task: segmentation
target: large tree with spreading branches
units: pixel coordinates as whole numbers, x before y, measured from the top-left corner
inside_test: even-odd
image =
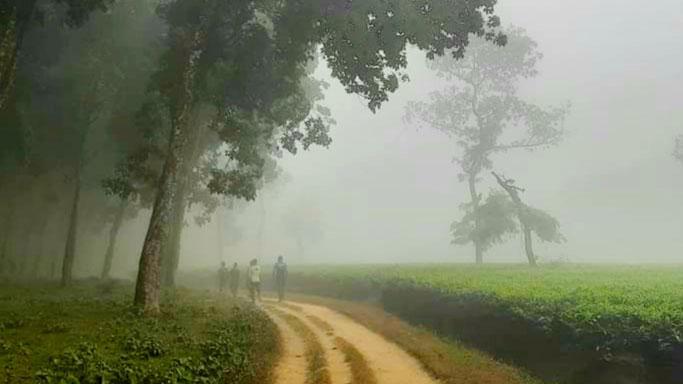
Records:
[[[521,81],[537,75],[536,65],[542,57],[535,42],[522,29],[513,27],[504,30],[508,43],[503,47],[490,44],[484,39],[475,38],[461,61],[448,54],[431,62],[430,66],[445,82],[445,88],[430,93],[428,101],[411,102],[407,108],[406,118],[442,131],[455,140],[461,151],[456,159],[460,169],[459,180],[468,182],[469,202],[463,205],[465,215],[453,224],[454,243],[462,244],[473,243],[476,264],[482,263],[485,250],[503,237],[508,222],[503,214],[500,223],[493,222],[490,214],[503,206],[498,195],[485,199],[478,189],[481,172],[493,168],[492,155],[520,149],[532,150],[557,144],[563,136],[563,121],[567,111],[567,106],[544,107],[526,101],[519,95],[518,88]]]
[[[500,22],[493,14],[494,0],[457,1],[445,0],[422,2],[400,0],[343,2],[334,0],[275,1],[175,0],[164,4],[160,11],[168,25],[167,52],[162,58],[156,78],[156,90],[169,123],[168,144],[149,227],[141,254],[134,302],[150,313],[158,312],[161,262],[161,252],[168,237],[168,227],[180,173],[188,160],[183,150],[197,130],[191,123],[193,111],[202,104],[214,107],[212,129],[228,147],[225,160],[213,170],[208,187],[213,192],[253,199],[268,155],[284,150],[295,153],[298,146],[328,145],[329,116],[311,93],[310,64],[318,50],[346,90],[366,98],[370,110],[375,111],[399,85],[406,63],[406,46],[411,44],[426,52],[430,58],[449,52],[452,57],[461,58],[472,34],[502,44],[505,37],[494,30]]]

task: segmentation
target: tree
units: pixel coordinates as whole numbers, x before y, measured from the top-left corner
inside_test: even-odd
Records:
[[[515,219],[515,210],[505,193],[498,191],[494,191],[488,194],[487,198],[478,205],[476,212],[473,208],[472,204],[465,203],[463,208],[465,213],[462,219],[451,224],[452,244],[464,245],[476,241],[484,252],[494,245],[501,243],[505,240],[507,236],[517,232],[517,223]]]
[[[676,138],[674,150],[674,157],[680,161],[683,162],[683,136],[680,136]]]
[[[66,10],[63,14],[63,22],[72,27],[77,27],[83,24],[87,20],[90,13],[96,10],[105,10],[114,0],[52,0],[48,1],[34,0],[0,0],[0,112],[4,107],[6,102],[10,97],[15,81],[17,62],[22,45],[24,36],[32,25],[44,19],[46,14],[54,12],[53,7],[66,6]]]
[[[514,180],[499,176],[496,172],[491,172],[497,182],[508,195],[514,206],[514,211],[518,219],[523,235],[526,256],[528,261],[531,266],[537,266],[537,258],[533,251],[532,238],[532,232],[535,232],[540,239],[544,241],[555,242],[560,242],[564,239],[559,230],[559,222],[544,211],[531,207],[523,203],[519,195],[520,192],[524,192],[524,189],[516,186]]]
[[[447,86],[442,90],[431,92],[429,102],[412,102],[407,105],[406,119],[428,125],[445,133],[456,141],[462,152],[456,160],[461,170],[459,181],[467,181],[470,198],[469,204],[464,207],[466,211],[462,219],[453,225],[457,228],[473,227],[471,231],[459,231],[456,243],[463,243],[462,235],[468,233],[473,236],[469,239],[474,246],[476,264],[483,264],[483,254],[490,244],[478,234],[486,233],[484,212],[480,212],[484,199],[477,189],[480,173],[493,167],[492,155],[515,149],[532,150],[557,144],[563,136],[562,122],[568,110],[567,106],[553,107],[542,107],[525,101],[518,95],[517,88],[521,80],[534,77],[537,73],[535,66],[542,56],[537,50],[537,45],[522,29],[513,27],[504,30],[508,43],[503,47],[490,44],[483,39],[475,39],[461,61],[448,56],[434,60],[430,65],[437,75],[445,79]]]
[[[264,157],[282,148],[294,153],[298,142],[305,148],[313,144],[329,145],[325,110],[316,107],[301,79],[307,76],[307,65],[319,46],[334,74],[349,91],[364,96],[372,110],[376,110],[398,86],[400,70],[406,66],[405,47],[410,42],[434,56],[452,48],[456,55],[461,55],[468,42],[468,34],[473,33],[493,39],[503,39],[487,29],[498,25],[498,18],[492,15],[494,0],[464,1],[456,2],[442,0],[424,4],[404,4],[399,1],[338,2],[334,1],[275,1],[175,0],[162,7],[162,13],[169,26],[168,52],[164,55],[158,76],[160,94],[168,107],[171,125],[168,148],[149,227],[141,255],[134,302],[150,313],[158,312],[159,298],[161,249],[167,238],[167,228],[180,170],[186,160],[182,149],[191,133],[190,114],[198,102],[205,101],[216,108],[216,130],[223,141],[229,144],[227,168],[215,170],[209,186],[211,192],[236,195],[252,200],[255,196],[257,183],[263,174]]]
[[[140,80],[141,55],[149,48],[140,46],[140,42],[147,42],[155,37],[138,33],[142,24],[149,31],[151,9],[148,2],[133,0],[120,0],[108,13],[95,15],[79,29],[64,29],[61,21],[72,16],[61,16],[70,10],[58,7],[54,15],[48,14],[42,27],[29,30],[22,40],[23,46],[17,69],[17,93],[22,96],[16,102],[28,134],[25,162],[45,177],[50,172],[60,172],[65,178],[69,197],[60,200],[68,201],[69,220],[62,266],[62,284],[70,284],[78,240],[80,211],[79,207],[84,186],[94,179],[98,179],[104,169],[111,169],[117,155],[117,145],[105,135],[108,117],[117,115],[120,99],[131,99],[128,88],[137,88],[131,79]],[[101,191],[97,191],[101,198],[105,198]],[[144,95],[144,81],[141,92]]]

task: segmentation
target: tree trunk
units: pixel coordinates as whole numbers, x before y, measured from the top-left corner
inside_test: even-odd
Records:
[[[78,207],[80,199],[81,185],[81,176],[80,163],[78,166],[76,178],[76,187],[71,208],[67,238],[62,266],[61,286],[68,286],[72,281],[72,274],[75,256],[75,250],[77,238],[78,216]]]
[[[536,258],[533,252],[531,229],[530,228],[525,217],[524,211],[526,207],[519,196],[518,191],[521,190],[513,185],[509,181],[507,182],[500,177],[494,172],[492,172],[497,182],[509,195],[516,208],[518,219],[521,225],[523,233],[523,237],[525,245],[525,252],[530,266],[537,266]]]
[[[9,247],[14,225],[14,221],[16,202],[11,200],[17,200],[11,198],[8,206],[8,211],[5,218],[5,224],[3,230],[3,238],[2,245],[0,251],[0,273],[3,273],[5,271],[7,260],[8,262]]]
[[[193,166],[198,160],[202,153],[200,145],[203,128],[202,124],[195,124],[198,120],[201,114],[200,108],[193,108],[189,123],[192,124],[193,130],[185,134],[185,145],[183,149],[183,166],[178,169],[178,181],[176,185],[176,191],[172,205],[173,205],[172,221],[170,224],[169,239],[162,248],[162,285],[165,287],[175,287],[175,282],[179,264],[182,239],[186,212],[188,208],[188,202],[187,198],[189,185],[187,180],[192,176]]]
[[[57,260],[55,259],[53,259],[50,266],[50,280],[55,280],[57,271]]]
[[[161,251],[163,243],[167,241],[168,225],[173,209],[174,194],[176,190],[178,171],[182,169],[186,136],[186,127],[193,105],[193,90],[195,70],[202,43],[201,33],[196,31],[187,53],[187,63],[180,81],[181,88],[179,98],[173,107],[172,127],[168,151],[159,184],[147,233],[141,254],[136,285],[134,303],[141,308],[147,314],[155,314],[159,312],[161,280]]]
[[[265,228],[266,218],[267,212],[265,206],[265,198],[262,193],[259,198],[259,216],[258,239],[258,254],[261,259],[265,256],[264,248],[265,246]]]
[[[9,98],[15,83],[17,62],[22,41],[26,31],[29,25],[32,20],[37,0],[21,0],[13,7],[12,11],[7,10],[7,19],[0,18],[0,111],[4,108],[6,102]]]
[[[521,221],[521,215],[520,220],[522,223],[523,234],[524,236],[525,250],[528,261],[531,266],[537,266],[536,259],[533,251],[532,240],[531,230],[525,222]]]
[[[0,28],[0,110],[2,110],[11,93],[14,84],[18,51],[18,43],[19,35],[17,19],[17,12],[16,8],[8,20],[1,20],[3,25]]]
[[[469,173],[468,182],[471,199],[472,208],[475,213],[475,232],[477,235],[473,238],[473,242],[475,251],[475,263],[479,265],[483,264],[483,245],[480,239],[477,237],[480,229],[480,219],[478,214],[480,198],[476,190],[476,178],[477,172],[473,171]]]
[[[181,186],[176,193],[175,198],[172,217],[172,221],[170,224],[170,229],[169,239],[166,243],[165,251],[162,254],[165,259],[162,263],[163,283],[164,287],[175,287],[175,279],[179,264],[182,234],[186,209],[185,190],[184,186]],[[184,184],[182,181],[178,184]]]
[[[224,232],[223,223],[223,216],[222,211],[220,206],[218,206],[216,214],[217,236],[217,245],[218,249],[217,252],[219,259],[218,261],[221,262],[225,261],[224,258],[224,253],[223,230]]]
[[[178,168],[182,162],[182,150],[184,138],[183,127],[185,118],[182,114],[176,119],[176,123],[173,129],[168,152],[159,185],[140,259],[136,287],[134,303],[142,308],[145,313],[154,314],[159,312],[159,303],[161,283],[161,250],[168,237],[168,228],[173,210],[173,202],[176,188]]]
[[[111,269],[115,248],[116,242],[120,228],[121,228],[125,214],[129,201],[127,198],[122,198],[115,216],[114,221],[110,229],[108,243],[101,275],[101,279],[108,279]]]

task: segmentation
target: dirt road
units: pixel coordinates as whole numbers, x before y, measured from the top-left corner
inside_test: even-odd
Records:
[[[267,302],[266,310],[278,325],[284,343],[283,354],[276,370],[276,384],[438,384],[421,367],[417,361],[397,346],[351,319],[328,308],[309,304],[289,302],[283,306],[274,302]],[[310,362],[311,356],[306,352],[308,347],[313,348],[317,344],[324,352],[324,368],[329,372],[328,379],[315,380],[309,377],[312,369],[323,369]],[[306,332],[303,327],[311,332]]]

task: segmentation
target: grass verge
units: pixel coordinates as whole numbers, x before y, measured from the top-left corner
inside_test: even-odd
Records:
[[[65,289],[50,285],[38,287],[0,286],[0,383],[105,383],[116,384],[141,383],[151,384],[172,383],[205,383],[266,384],[272,382],[272,373],[279,351],[277,329],[267,316],[253,307],[227,298],[180,289],[172,295],[166,295],[160,316],[152,318],[143,317],[130,305],[133,288],[127,285],[88,283]]]

